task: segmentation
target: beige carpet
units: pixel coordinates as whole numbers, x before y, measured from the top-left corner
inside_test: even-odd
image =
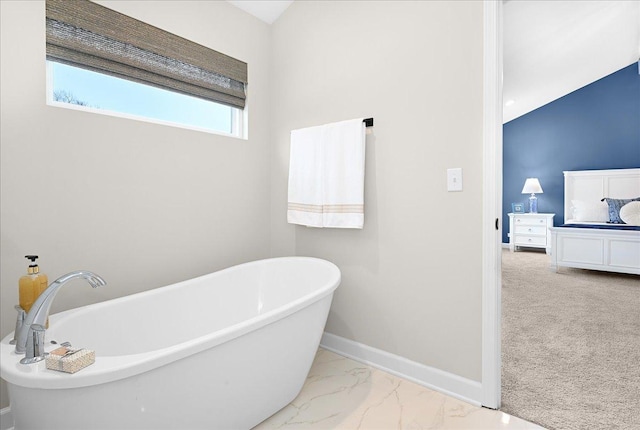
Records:
[[[640,276],[561,268],[559,274],[548,270],[548,255],[537,252],[510,252],[506,249],[503,253],[502,323],[502,410],[550,429],[612,429],[640,430]]]

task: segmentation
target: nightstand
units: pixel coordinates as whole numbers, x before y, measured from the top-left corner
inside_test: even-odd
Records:
[[[551,234],[549,228],[553,226],[553,219],[556,214],[550,213],[508,213],[509,219],[509,248],[512,253],[519,247],[545,248],[547,254],[550,254],[551,238]]]

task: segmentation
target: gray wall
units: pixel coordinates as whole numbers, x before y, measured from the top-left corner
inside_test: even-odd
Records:
[[[72,270],[87,269],[102,275],[110,285],[97,291],[80,282],[63,288],[54,302],[52,313],[165,285],[242,262],[269,256],[269,180],[268,109],[269,26],[224,2],[101,2],[110,7],[249,63],[250,95],[249,141],[45,105],[45,14],[43,1],[1,2],[1,27],[1,248],[0,310],[2,338],[14,329],[18,279],[26,270],[25,254],[39,253],[41,267],[51,280]],[[0,407],[8,406],[3,384]]]
[[[294,2],[273,26],[272,173],[272,250],[275,255],[293,254],[323,257],[335,262],[342,270],[343,282],[336,292],[326,331],[478,382],[481,378],[481,254],[482,152],[482,2],[348,2],[302,1]],[[357,117],[374,117],[375,125],[367,137],[365,185],[365,223],[364,230],[316,229],[286,224],[289,130]],[[464,192],[446,192],[446,168],[463,167]]]

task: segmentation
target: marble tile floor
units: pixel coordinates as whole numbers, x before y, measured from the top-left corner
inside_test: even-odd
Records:
[[[293,429],[330,429],[361,430],[378,429],[382,430],[399,429],[408,430],[431,429],[464,429],[473,430],[496,429],[523,430],[544,429],[539,426],[501,412],[475,406],[424,387],[409,381],[320,348],[301,392],[293,402],[268,419],[257,426],[252,430]]]

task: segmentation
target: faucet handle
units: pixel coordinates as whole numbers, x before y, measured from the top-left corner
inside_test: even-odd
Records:
[[[15,305],[14,309],[16,309],[18,313],[15,326],[14,337],[9,343],[12,345],[16,344],[19,331],[22,327],[23,326],[26,315],[26,313],[24,309],[19,305]]]
[[[39,324],[32,324],[29,329],[27,340],[27,345],[26,356],[20,360],[20,364],[32,364],[44,360],[46,354],[44,351],[44,347],[45,327]]]

